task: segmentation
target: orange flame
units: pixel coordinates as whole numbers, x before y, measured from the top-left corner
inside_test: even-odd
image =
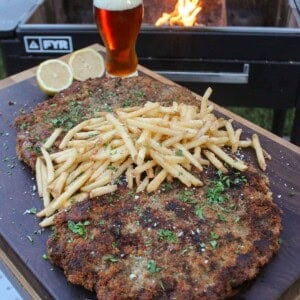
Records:
[[[168,25],[191,26],[196,25],[196,19],[199,12],[201,11],[202,7],[198,4],[200,0],[177,0],[177,2],[174,9],[172,13],[166,13],[164,12],[160,18],[156,21],[155,25],[158,26]]]

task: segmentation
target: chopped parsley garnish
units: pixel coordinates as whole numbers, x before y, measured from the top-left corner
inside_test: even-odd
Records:
[[[103,219],[102,219],[97,223],[100,225],[105,225],[106,223],[107,222]]]
[[[191,204],[195,203],[195,200],[191,197],[193,196],[193,192],[192,191],[188,191],[182,190],[178,195],[178,199],[183,202],[186,203]]]
[[[108,112],[112,112],[113,110],[111,106],[107,104],[105,104],[104,109],[104,110]]]
[[[210,246],[211,245],[213,249],[216,249],[218,245],[218,242],[215,240],[211,240],[210,242]]]
[[[152,244],[152,240],[150,239],[146,239],[148,240],[145,240],[144,244],[147,246]]]
[[[44,260],[48,260],[48,258],[47,254],[44,253],[42,256],[42,257]]]
[[[110,261],[108,262],[114,263],[118,262],[118,259],[114,256],[110,254],[103,256],[103,260],[106,261]]]
[[[214,249],[217,248],[218,244],[217,240],[218,240],[220,236],[217,234],[213,232],[211,232],[210,235],[211,239],[210,242],[209,242],[213,249],[214,247]]]
[[[162,269],[163,268],[159,268],[154,260],[149,260],[147,264],[147,269],[151,275],[152,275],[161,271]]]
[[[131,105],[131,100],[130,99],[126,99],[123,103],[122,106],[124,108],[132,106]]]
[[[37,210],[35,207],[31,207],[33,208],[28,209],[23,213],[24,215],[27,214],[36,214]]]
[[[23,130],[24,130],[31,124],[27,122],[24,122],[20,124],[20,129]]]
[[[33,238],[29,235],[27,235],[27,239],[32,243],[33,243]]]
[[[224,221],[225,223],[226,219],[225,216],[223,214],[219,214],[217,215],[219,220],[222,221]]]
[[[212,183],[212,187],[209,188],[206,196],[207,196],[208,203],[211,205],[216,204],[221,204],[226,202],[228,198],[228,197],[225,193],[224,195],[225,189],[225,188],[224,184],[220,181],[215,181]]]
[[[160,238],[161,239],[165,241],[173,243],[177,243],[178,242],[176,234],[170,230],[166,229],[159,229],[157,233]]]
[[[132,197],[136,196],[135,195],[135,192],[132,190],[128,192],[128,195]]]
[[[210,235],[211,238],[214,239],[219,239],[219,235],[213,232],[211,232]]]
[[[226,193],[226,189],[231,187],[231,185],[238,185],[247,183],[247,181],[246,177],[239,172],[235,172],[234,175],[235,176],[232,180],[228,175],[224,175],[219,169],[218,174],[218,179],[213,181],[210,188],[208,189],[207,196],[208,203],[211,205],[217,204],[221,204],[225,203],[228,199],[228,195]]]
[[[89,225],[91,223],[88,221],[80,222],[76,223],[73,221],[72,220],[68,220],[68,226],[69,230],[70,230],[74,233],[86,239],[88,234],[87,230],[85,226]]]
[[[113,172],[117,171],[117,167],[113,166],[115,165],[110,164],[107,168],[110,170],[114,171]]]
[[[180,149],[178,149],[175,153],[176,156],[182,156],[183,155],[183,151]]]
[[[203,207],[199,206],[201,205],[196,205],[195,209],[195,213],[200,220],[204,220],[203,211]]]
[[[172,184],[167,182],[163,183],[161,186],[161,190],[164,192],[168,192],[172,190],[173,188]]]

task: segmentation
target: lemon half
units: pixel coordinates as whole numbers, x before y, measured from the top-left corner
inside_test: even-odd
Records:
[[[84,49],[78,50],[72,53],[69,59],[69,65],[72,70],[74,79],[81,81],[83,81],[89,78],[95,78],[103,76],[105,70],[105,66],[103,56],[95,50],[91,48],[86,48]]]
[[[73,80],[73,76],[72,71],[69,65],[61,60],[55,59],[49,59],[40,64],[38,67],[36,75],[37,81],[39,86],[42,91],[49,95],[53,95],[67,88],[72,84]]]

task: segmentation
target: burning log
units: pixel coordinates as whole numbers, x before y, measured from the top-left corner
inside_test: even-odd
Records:
[[[183,26],[193,26],[198,24],[196,23],[198,12],[199,14],[202,9],[202,8],[199,4],[199,0],[178,0],[172,13],[167,13],[164,12],[160,18],[156,21],[155,25],[158,26],[170,25],[172,26],[176,25]]]

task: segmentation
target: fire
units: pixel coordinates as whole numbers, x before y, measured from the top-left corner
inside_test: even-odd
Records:
[[[177,0],[177,2],[174,9],[172,13],[166,13],[164,12],[160,18],[156,21],[155,25],[157,26],[168,25],[191,26],[196,25],[196,19],[199,12],[201,11],[202,7],[198,4],[200,0]]]

